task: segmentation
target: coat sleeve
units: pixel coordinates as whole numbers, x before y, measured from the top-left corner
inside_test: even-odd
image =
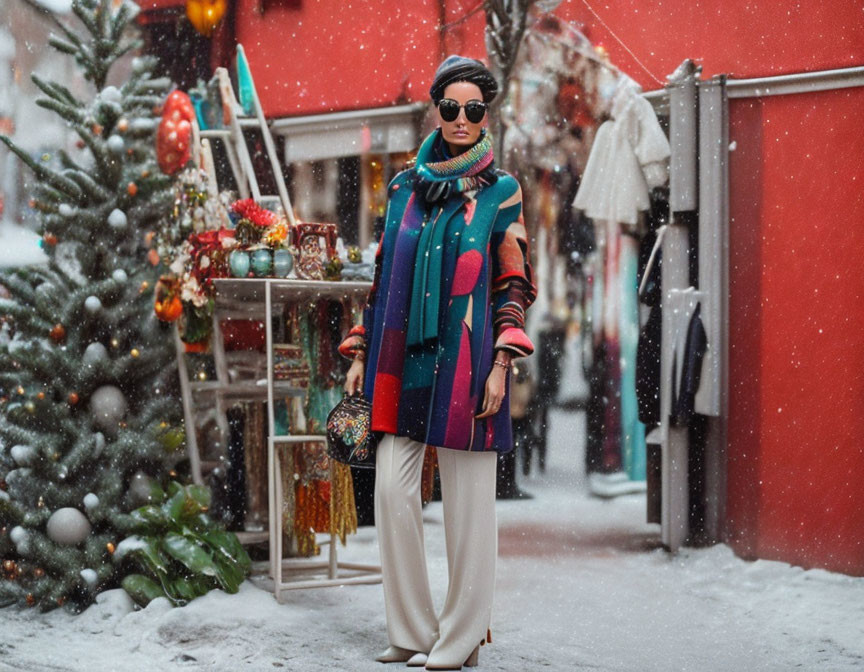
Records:
[[[365,354],[368,348],[369,334],[373,319],[372,314],[380,280],[382,261],[383,237],[382,233],[375,256],[375,266],[372,286],[368,292],[362,315],[362,324],[352,325],[345,338],[338,347],[339,354],[349,359],[354,359],[361,353]]]
[[[534,352],[533,344],[524,331],[526,309],[536,300],[536,290],[529,254],[529,243],[522,211],[522,191],[514,179],[515,193],[502,203],[494,223],[490,241],[490,258],[492,270],[491,295],[493,318],[494,350],[507,350],[514,357],[528,356]]]

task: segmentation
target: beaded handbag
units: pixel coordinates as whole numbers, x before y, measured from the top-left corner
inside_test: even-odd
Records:
[[[352,395],[345,395],[335,407],[328,414],[326,426],[328,453],[333,459],[353,467],[375,468],[375,448],[377,444],[377,438],[371,430],[371,403],[360,391]]]

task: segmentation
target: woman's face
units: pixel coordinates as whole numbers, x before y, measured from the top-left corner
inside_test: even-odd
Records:
[[[436,109],[438,120],[444,140],[449,144],[451,151],[454,155],[460,153],[477,142],[480,136],[481,131],[487,121],[488,113],[478,123],[473,123],[467,119],[464,108],[462,107],[456,119],[448,122],[442,119],[440,111]],[[462,81],[449,84],[444,91],[444,98],[455,100],[459,105],[464,106],[469,101],[473,100],[483,102],[482,92],[476,84]]]

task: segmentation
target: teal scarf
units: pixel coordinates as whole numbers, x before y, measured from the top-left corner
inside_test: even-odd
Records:
[[[449,218],[441,215],[446,210],[453,211],[450,199],[459,199],[459,205],[463,202],[463,192],[481,188],[489,183],[487,176],[494,164],[491,135],[484,128],[479,139],[470,149],[454,157],[450,157],[439,127],[424,140],[419,149],[414,170],[420,180],[430,183],[450,186],[449,197],[433,216],[431,207],[422,205],[416,193],[412,205],[407,208],[403,220],[409,216],[409,210],[423,210],[410,213],[411,217],[422,216],[423,220],[416,249],[407,335],[407,346],[418,345],[437,339],[438,331],[444,236]]]

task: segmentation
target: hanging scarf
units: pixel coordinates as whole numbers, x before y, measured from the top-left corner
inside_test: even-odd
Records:
[[[407,345],[420,345],[438,337],[443,241],[448,218],[431,215],[430,209],[435,203],[443,208],[449,197],[462,199],[462,193],[482,188],[493,181],[494,159],[491,136],[484,127],[479,139],[471,148],[454,157],[450,157],[438,127],[420,145],[414,170],[417,177],[415,196],[403,215],[402,227],[416,229],[417,222],[421,220],[417,242],[407,334]]]

